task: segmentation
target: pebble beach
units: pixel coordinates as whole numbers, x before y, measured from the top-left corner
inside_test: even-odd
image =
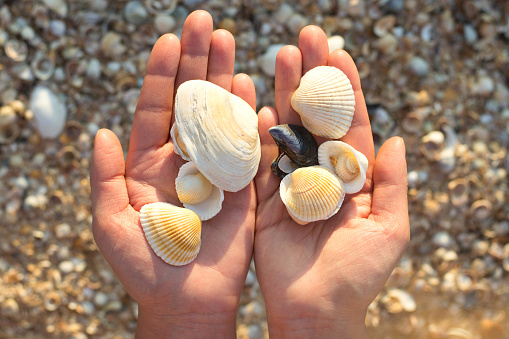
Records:
[[[129,338],[135,334],[138,304],[129,296],[97,248],[93,238],[89,174],[94,136],[100,128],[109,128],[117,135],[127,156],[132,121],[150,51],[160,35],[170,32],[180,36],[185,18],[195,9],[210,11],[216,28],[226,29],[235,36],[236,52],[235,73],[246,73],[254,80],[257,96],[257,109],[274,105],[275,58],[280,48],[287,44],[297,45],[300,30],[311,23],[322,28],[329,38],[330,51],[341,48],[351,54],[358,68],[372,126],[376,150],[393,135],[405,139],[408,168],[408,191],[411,234],[410,245],[384,287],[368,309],[366,325],[372,338],[461,339],[509,339],[509,155],[509,2],[504,0],[291,0],[143,0],[135,1],[79,0],[0,0],[0,338]],[[263,296],[257,280],[255,265],[251,263],[241,298],[237,320],[237,337],[244,339],[268,338]]]

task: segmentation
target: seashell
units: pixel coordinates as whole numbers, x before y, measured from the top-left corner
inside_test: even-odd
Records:
[[[4,47],[5,53],[9,58],[16,62],[20,62],[25,61],[28,55],[28,48],[27,44],[23,41],[12,39],[7,42]]]
[[[195,212],[203,222],[215,216],[221,209],[224,198],[224,194],[223,190],[215,186],[201,173],[193,162],[188,162],[181,167],[175,182],[178,197],[185,207]]]
[[[151,247],[157,255],[167,263],[171,265],[179,266],[187,264],[193,261],[196,257],[200,249],[201,241],[201,221],[197,214],[191,210],[175,206],[169,203],[159,202],[144,205],[140,210],[140,221],[147,240]]]
[[[20,133],[20,128],[18,124],[17,119],[16,112],[12,106],[4,106],[0,108],[0,144],[8,144],[14,142]]]
[[[432,131],[427,134],[421,139],[421,146],[420,148],[423,155],[430,161],[438,161],[440,158],[440,153],[444,146],[445,142],[445,138],[444,134],[440,131]]]
[[[448,187],[450,194],[451,203],[456,206],[464,205],[468,202],[469,198],[469,185],[467,180],[463,178],[458,178],[448,183]]]
[[[291,99],[291,104],[293,108],[300,116],[304,127],[313,134],[329,138],[336,139],[345,135],[350,127],[355,109],[355,99],[352,86],[347,76],[340,70],[334,67],[328,66],[320,66],[312,69],[305,74],[301,79],[299,87],[294,93]]]
[[[315,221],[328,219],[339,211],[345,196],[343,185],[339,178],[324,167],[318,166],[300,168],[288,175],[281,181],[280,188],[280,196],[288,211],[293,220],[299,224],[303,225]]]
[[[271,166],[272,170],[278,177],[283,178],[289,172],[282,170],[281,166],[278,166],[279,161],[286,155],[288,159],[283,166],[288,165],[292,167],[291,162],[298,167],[303,167],[316,165],[318,161],[318,146],[313,136],[302,126],[290,124],[285,125],[278,125],[270,128],[269,132],[276,143],[283,153],[276,158]]]
[[[257,172],[261,154],[257,115],[248,103],[220,87],[207,81],[199,80],[190,80],[181,85],[177,91],[175,102],[175,120],[176,129],[173,134],[175,136],[179,135],[186,152],[202,174],[214,185],[226,191],[237,192],[249,184]],[[179,140],[173,139],[174,146]]]
[[[318,152],[319,164],[334,172],[343,181],[345,193],[355,193],[361,190],[366,179],[366,174],[368,166],[368,160],[363,154],[344,142],[338,141],[327,141],[319,147]]]
[[[291,173],[300,167],[300,166],[293,162],[287,155],[283,155],[280,160],[278,164],[278,168],[285,173]]]
[[[31,67],[34,74],[37,79],[42,80],[47,80],[51,78],[55,70],[55,63],[53,58],[40,51],[37,51],[31,63]]]
[[[388,291],[386,295],[381,298],[381,301],[390,313],[400,313],[404,311],[409,312],[414,312],[417,307],[416,303],[413,297],[407,292],[401,289],[392,289]]]
[[[171,14],[175,9],[178,3],[178,0],[145,0],[144,3],[145,7],[149,13],[154,14],[161,14],[159,13]]]
[[[67,115],[67,109],[64,103],[59,99],[57,95],[48,88],[42,85],[37,85],[34,89],[31,95],[29,107],[33,113],[37,130],[43,138],[55,138],[59,136],[64,126]]]
[[[180,156],[185,160],[187,161],[191,161],[188,154],[187,155],[187,150],[184,143],[182,141],[180,137],[180,135],[176,126],[176,124],[173,124],[171,129],[170,132],[171,138],[173,141],[174,148],[174,152],[178,154]]]

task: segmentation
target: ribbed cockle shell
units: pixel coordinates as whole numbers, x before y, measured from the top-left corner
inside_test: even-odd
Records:
[[[221,209],[224,198],[224,194],[223,190],[212,184],[197,168],[193,162],[188,162],[181,167],[178,175],[175,181],[176,189],[178,197],[185,207],[197,213],[201,220],[204,221],[214,217]]]
[[[364,185],[368,164],[367,158],[361,153],[346,143],[339,141],[328,141],[320,145],[318,152],[319,164],[334,172],[344,183],[345,192],[351,194],[360,191]]]
[[[247,186],[254,177],[257,172],[261,154],[260,141],[258,133],[258,121],[256,113],[247,102],[218,86],[209,82],[201,80],[190,80],[179,86],[175,100],[175,125],[185,150],[191,161],[195,163],[200,172],[216,186],[227,191],[236,192]],[[178,144],[177,140],[173,140],[174,144]]]
[[[145,205],[140,209],[140,221],[147,240],[151,247],[157,255],[167,263],[175,266],[179,266],[187,264],[193,261],[196,257],[200,249],[201,241],[201,221],[198,215],[189,209],[178,207],[168,203],[159,202]]]
[[[318,166],[313,166],[309,167],[302,167],[289,174],[281,181],[280,188],[280,196],[290,215],[296,222],[303,225],[315,221],[327,219],[337,213],[341,206],[345,195],[342,183],[340,179],[324,167]]]
[[[355,98],[352,86],[347,76],[340,70],[334,67],[328,66],[318,66],[307,72],[301,79],[299,87],[294,93],[291,99],[291,104],[293,108],[300,116],[303,126],[313,134],[324,137],[333,139],[337,139],[345,135],[350,127],[353,117],[355,109]]]

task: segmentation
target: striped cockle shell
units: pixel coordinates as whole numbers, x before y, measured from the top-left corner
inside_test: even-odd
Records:
[[[351,194],[360,191],[364,185],[366,178],[366,174],[368,166],[368,160],[362,153],[356,150],[352,146],[340,141],[328,141],[319,146],[318,153],[319,164],[327,168],[332,171],[343,181],[345,192]]]
[[[328,219],[338,212],[344,199],[345,194],[341,180],[326,168],[319,166],[313,166],[299,168],[290,174],[284,177],[280,185],[280,196],[290,215],[296,222],[302,225],[315,221]]]
[[[167,263],[175,266],[179,266],[187,264],[193,261],[196,257],[200,249],[201,241],[201,221],[198,215],[192,211],[188,209],[175,206],[169,203],[160,202],[143,205],[140,211],[140,221],[147,240],[151,247],[157,255]]]
[[[216,186],[226,191],[237,192],[249,184],[257,172],[261,154],[260,141],[258,131],[258,119],[256,113],[247,102],[216,85],[202,80],[190,80],[179,86],[175,100],[175,124],[183,144],[191,161],[195,163],[200,172]]]
[[[178,197],[185,207],[195,212],[203,222],[215,216],[221,209],[224,198],[224,194],[223,190],[212,184],[197,168],[193,162],[188,162],[181,167],[178,175],[175,181],[175,184]]]
[[[331,66],[318,66],[307,72],[301,79],[299,87],[294,93],[291,99],[291,104],[293,108],[300,116],[303,126],[313,134],[324,137],[333,139],[337,139],[345,135],[350,127],[353,117],[355,109],[355,98],[352,86],[347,76],[340,70]]]

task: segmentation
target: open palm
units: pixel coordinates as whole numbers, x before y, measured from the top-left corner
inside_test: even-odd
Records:
[[[264,107],[259,114],[259,128],[262,144],[262,159],[256,181],[258,203],[254,251],[257,274],[266,303],[270,334],[279,337],[310,334],[317,335],[323,330],[321,337],[334,336],[343,332],[345,338],[352,337],[358,338],[364,335],[364,319],[368,305],[380,291],[405,249],[409,240],[408,214],[406,192],[406,166],[403,141],[399,138],[390,139],[381,149],[375,162],[373,142],[369,120],[357,70],[350,56],[345,51],[336,51],[329,55],[327,39],[320,27],[308,26],[299,35],[299,48],[288,46],[279,51],[276,63],[276,110]],[[299,116],[291,107],[289,99],[298,86],[301,76],[310,69],[321,65],[333,66],[342,70],[351,81],[356,96],[356,108],[351,128],[341,140],[351,145],[366,156],[370,164],[365,185],[359,193],[347,196],[339,212],[329,220],[316,222],[301,226],[292,220],[279,196],[279,179],[270,171],[270,164],[279,152],[267,129],[277,124],[293,123],[300,124]],[[347,332],[346,327],[356,328],[351,332]],[[318,138],[320,144],[324,139]]]
[[[155,255],[145,239],[139,220],[139,210],[144,204],[162,201],[180,205],[175,190],[175,179],[184,161],[174,152],[169,133],[172,122],[173,99],[178,86],[187,80],[196,79],[208,80],[228,90],[242,98],[254,108],[255,104],[254,86],[248,75],[233,76],[234,56],[234,40],[231,34],[223,30],[212,31],[212,18],[203,10],[191,14],[185,22],[180,43],[176,36],[169,34],[160,38],[152,51],[133,123],[128,156],[125,165],[120,142],[110,130],[100,130],[96,137],[91,175],[94,220],[93,225],[94,236],[99,248],[129,293],[140,304],[138,334],[145,336],[149,334],[142,330],[148,327],[153,334],[162,332],[161,324],[172,325],[171,334],[178,335],[178,326],[184,327],[188,337],[194,330],[197,335],[201,325],[204,331],[209,323],[218,331],[225,327],[228,333],[234,333],[238,303],[252,254],[256,201],[253,183],[237,193],[225,193],[222,212],[202,225],[202,247],[196,259],[190,264],[180,267],[170,266]],[[145,320],[149,326],[139,326]]]

